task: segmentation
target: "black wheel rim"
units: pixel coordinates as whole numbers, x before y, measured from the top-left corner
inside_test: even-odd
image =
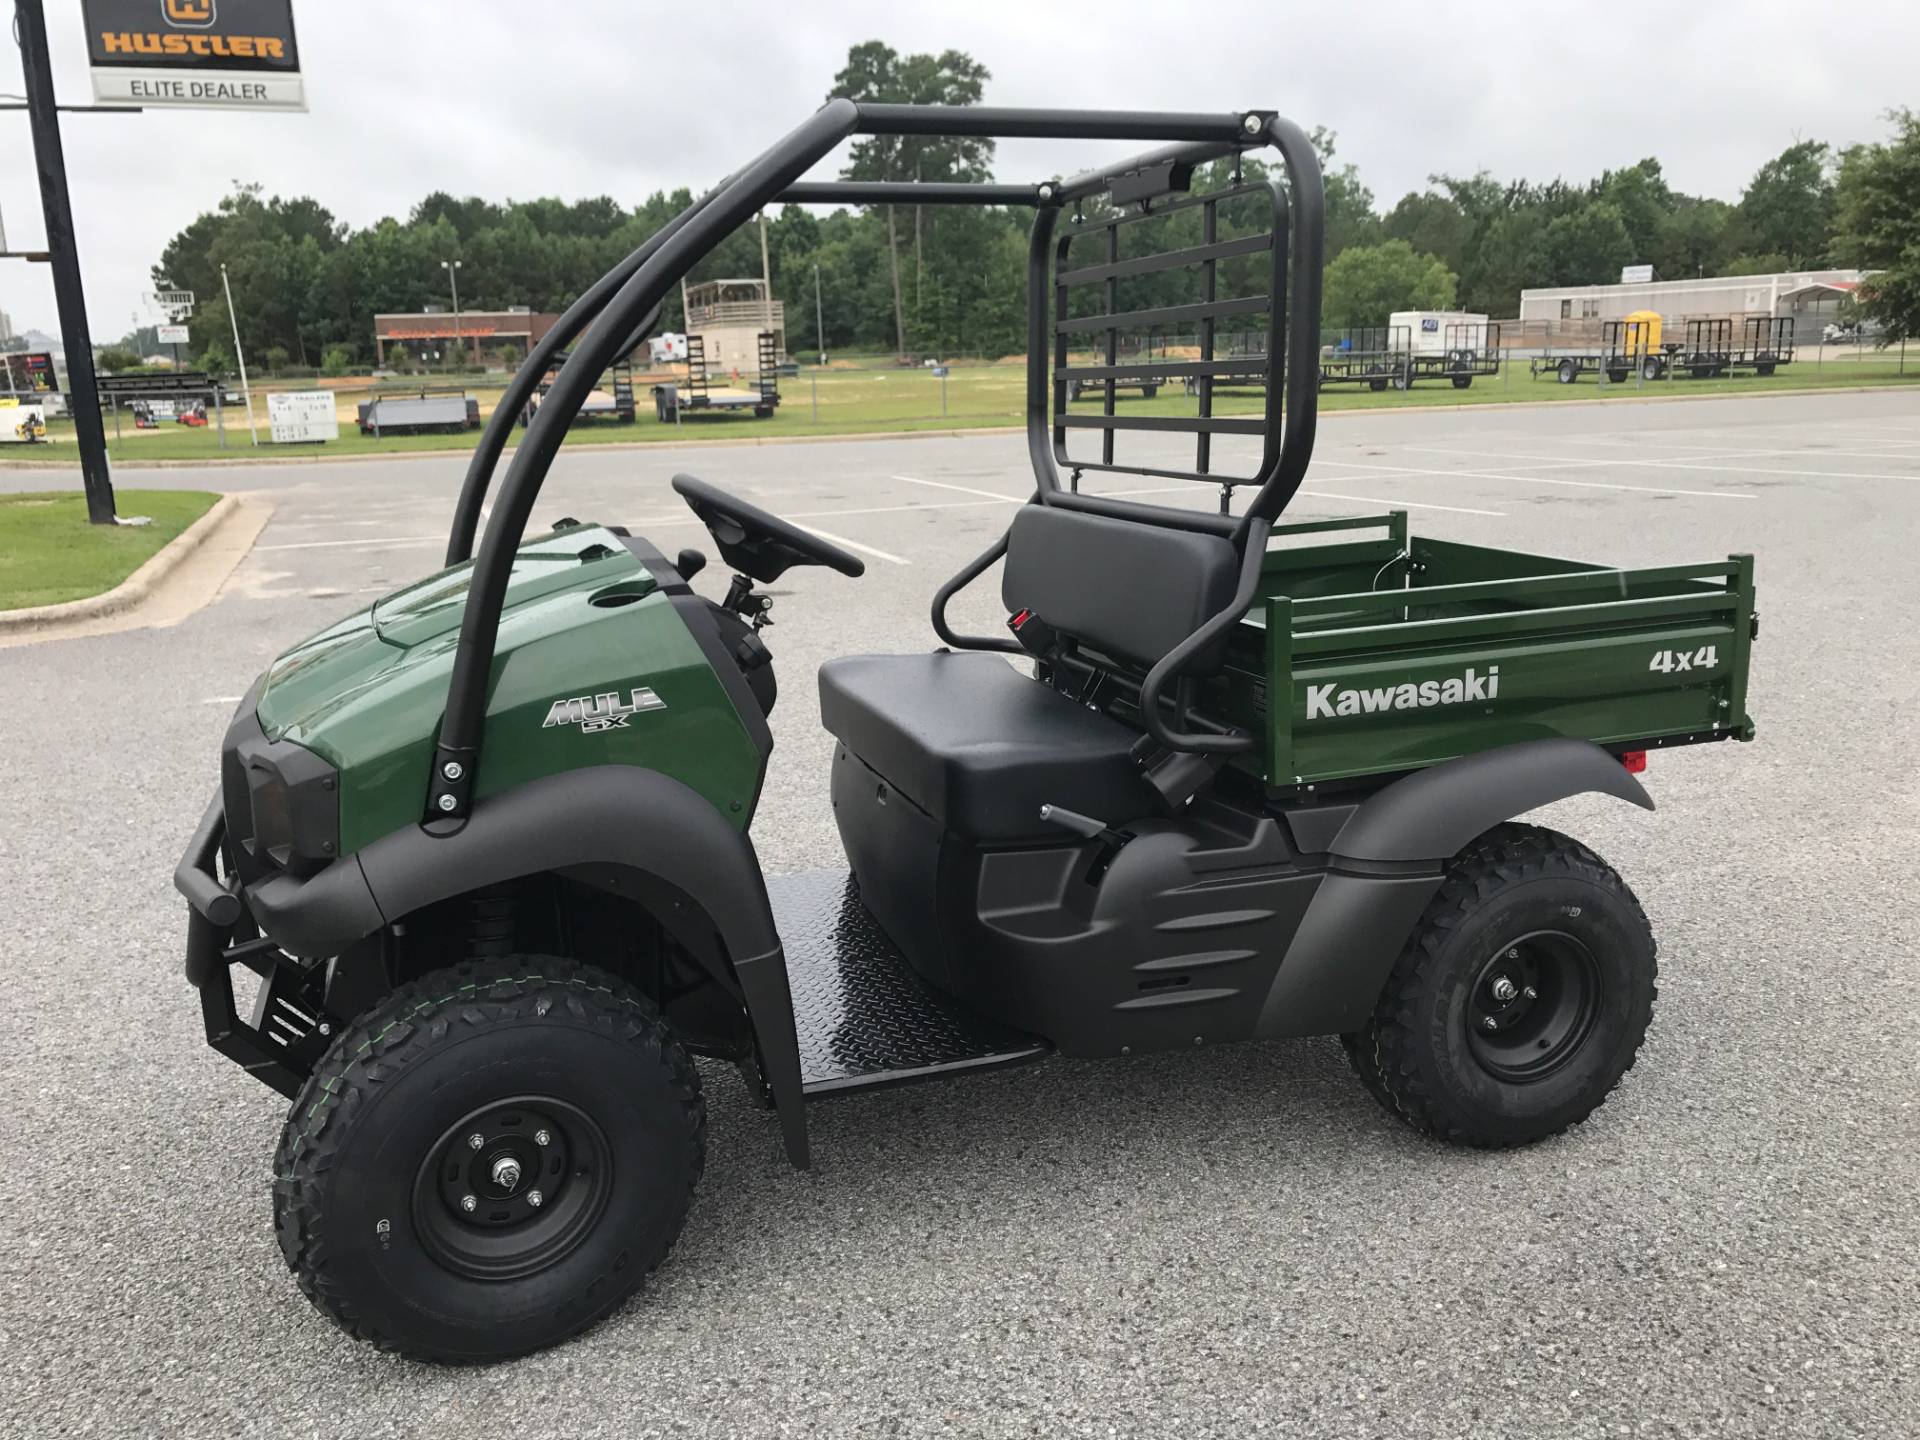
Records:
[[[518,1279],[558,1264],[590,1233],[603,1214],[613,1181],[611,1151],[601,1127],[578,1107],[550,1096],[516,1096],[475,1109],[442,1134],[419,1165],[412,1202],[416,1228],[429,1254],[452,1272],[485,1281]]]
[[[1537,1083],[1559,1070],[1576,1054],[1592,1033],[1600,1008],[1599,966],[1587,945],[1563,931],[1540,930],[1516,938],[1501,946],[1480,968],[1467,999],[1465,1019],[1469,1049],[1480,1066],[1496,1079],[1515,1084]]]

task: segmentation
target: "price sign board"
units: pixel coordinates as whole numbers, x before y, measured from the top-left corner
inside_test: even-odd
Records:
[[[190,331],[188,325],[178,324],[167,324],[156,327],[157,343],[165,345],[185,345],[190,343]]]
[[[266,396],[271,443],[309,443],[336,440],[339,434],[338,416],[334,395],[329,390],[301,392],[275,392]]]

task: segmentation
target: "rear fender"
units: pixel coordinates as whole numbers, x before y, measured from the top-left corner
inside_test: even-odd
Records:
[[[389,922],[450,897],[533,873],[612,865],[637,871],[685,895],[706,912],[724,943],[757,1042],[789,1157],[796,1166],[808,1165],[808,1149],[797,1044],[782,944],[776,931],[759,862],[749,839],[693,790],[664,774],[627,766],[594,766],[535,780],[476,803],[470,816],[444,834],[409,825],[361,849],[355,858],[378,910]]]
[[[1395,781],[1353,807],[1323,809],[1289,817],[1302,850],[1326,852],[1329,868],[1285,954],[1263,1005],[1257,1034],[1266,1036],[1349,1033],[1365,1023],[1398,956],[1443,877],[1447,862],[1490,828],[1547,804],[1586,792],[1606,793],[1652,811],[1654,802],[1618,759],[1596,745],[1576,739],[1551,737],[1464,756]]]

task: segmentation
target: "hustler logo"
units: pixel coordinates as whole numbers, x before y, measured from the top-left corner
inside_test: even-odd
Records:
[[[1360,714],[1419,709],[1495,700],[1499,694],[1499,666],[1489,666],[1483,674],[1470,667],[1461,676],[1373,688],[1339,688],[1338,682],[1307,686],[1307,720]]]
[[[605,692],[590,696],[554,700],[543,723],[543,728],[578,724],[583,734],[593,734],[616,728],[626,728],[629,720],[634,714],[666,708],[665,704],[650,687],[636,687],[630,691],[630,699],[623,700],[619,692]]]

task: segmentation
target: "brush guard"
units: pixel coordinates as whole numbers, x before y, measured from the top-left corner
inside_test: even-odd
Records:
[[[185,963],[185,978],[199,993],[208,1045],[287,1097],[294,1098],[331,1041],[332,1027],[321,1008],[319,992],[324,965],[303,966],[261,935],[236,884],[220,875],[226,828],[220,796],[215,794],[175,872],[175,886],[190,904]],[[232,977],[232,965],[241,963],[262,979],[249,1019],[240,1019]]]

